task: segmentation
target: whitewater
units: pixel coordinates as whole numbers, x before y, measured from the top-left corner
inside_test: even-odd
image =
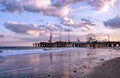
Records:
[[[18,49],[1,49],[0,51],[0,55],[3,56],[7,56],[20,55],[29,54],[42,53],[54,52],[58,52],[70,50],[75,49],[76,48],[37,48],[33,49],[35,48],[31,49],[23,49],[25,48],[21,49],[17,48]]]

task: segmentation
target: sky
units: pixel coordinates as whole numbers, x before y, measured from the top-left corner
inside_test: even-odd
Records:
[[[119,9],[120,4],[120,0],[0,0],[0,46],[32,46],[32,43],[39,42],[48,41],[51,32],[52,30],[52,40],[55,41],[59,41],[60,39],[60,29],[61,31],[61,37],[62,41],[67,41],[68,39],[67,34],[68,36],[68,30],[70,34],[70,41],[74,41],[78,38],[79,38],[81,42],[86,40],[86,35],[90,33],[94,34],[98,37],[95,38],[99,41],[100,41],[107,39],[108,34],[111,38],[111,42],[113,40],[118,41],[120,40],[119,36],[120,28],[120,7]]]

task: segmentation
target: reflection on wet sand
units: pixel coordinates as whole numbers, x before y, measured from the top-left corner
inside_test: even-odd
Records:
[[[81,48],[76,48],[74,49],[63,52],[54,52],[38,54],[22,55],[12,56],[6,57],[6,61],[1,63],[0,64],[0,78],[120,78],[120,74],[119,76],[120,70],[119,68],[120,64],[117,62],[120,62],[120,58],[116,58],[120,56],[120,54],[118,51],[111,49],[112,50],[106,49],[99,49]],[[105,69],[107,71],[104,73]],[[102,74],[99,74],[100,73]],[[98,76],[99,75],[101,76]]]
[[[89,74],[89,78],[120,78],[120,57],[119,57],[112,59],[101,63],[101,65],[94,67],[94,71]]]

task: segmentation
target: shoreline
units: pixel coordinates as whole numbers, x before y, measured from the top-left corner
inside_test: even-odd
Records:
[[[36,48],[32,49],[20,49],[22,50],[18,49],[6,49],[1,52],[1,56],[8,56],[21,55],[35,54],[47,53],[52,52],[63,52],[68,50],[77,49],[75,48]]]
[[[105,47],[99,48],[85,47],[56,47],[46,48],[48,47],[42,48],[37,48],[31,47],[33,48],[28,47],[30,48],[24,48],[26,47],[22,48],[23,47],[19,48],[18,47],[16,48],[4,48],[0,49],[0,55],[3,56],[11,56],[18,55],[22,55],[26,54],[24,55],[31,54],[36,54],[43,53],[56,52],[61,52],[74,49],[101,49],[99,50],[104,49],[117,50],[119,51],[120,49],[118,48],[113,48]]]
[[[95,73],[97,67],[101,66],[105,61],[105,65],[107,60],[108,61],[112,59],[117,58],[120,56],[120,53],[115,50],[111,49],[112,50],[106,49],[83,49],[77,48],[73,50],[68,50],[61,52],[52,52],[36,54],[21,55],[11,56],[5,57],[5,59],[4,61],[0,63],[0,77],[13,78],[36,78],[34,77],[41,78],[94,78],[92,75],[93,74]],[[110,77],[115,78],[117,77],[110,76]],[[105,78],[107,77],[103,77],[101,78]],[[111,69],[113,68],[111,67],[110,67]],[[100,67],[99,71],[101,69]],[[98,78],[96,76],[95,78]],[[114,55],[113,53],[114,51]],[[102,68],[104,68],[103,66]],[[110,74],[112,74],[111,72]]]

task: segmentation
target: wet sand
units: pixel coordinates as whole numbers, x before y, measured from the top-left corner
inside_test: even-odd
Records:
[[[75,49],[70,49],[67,51],[59,52],[55,52],[36,54],[18,55],[14,56],[10,56],[2,57],[2,60],[0,60],[0,78],[120,78],[120,52],[119,50],[109,49],[99,49],[81,48],[73,48]]]

